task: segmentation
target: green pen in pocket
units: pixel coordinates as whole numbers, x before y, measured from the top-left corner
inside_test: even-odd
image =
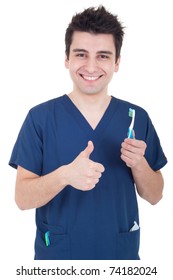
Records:
[[[49,231],[47,231],[44,236],[45,238],[45,242],[46,246],[50,246],[50,240],[49,235],[50,235]]]

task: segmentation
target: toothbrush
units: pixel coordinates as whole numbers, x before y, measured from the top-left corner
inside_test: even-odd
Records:
[[[131,123],[128,129],[128,138],[129,138],[133,139],[134,137],[134,130],[133,132],[135,117],[135,109],[133,109],[129,108],[129,117],[133,118],[132,119]]]

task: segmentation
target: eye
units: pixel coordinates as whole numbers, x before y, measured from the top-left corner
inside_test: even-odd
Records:
[[[84,53],[76,53],[76,57],[82,58],[86,57],[86,54]]]
[[[103,60],[105,60],[109,59],[109,56],[104,54],[100,54],[102,55],[99,55],[98,59],[99,58]]]

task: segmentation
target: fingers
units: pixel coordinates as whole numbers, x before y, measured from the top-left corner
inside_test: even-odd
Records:
[[[88,169],[87,176],[88,178],[99,179],[101,178],[102,174],[104,171],[102,168],[103,171],[102,172],[97,170],[94,168],[90,169]]]
[[[97,184],[98,184],[100,179],[102,176],[102,174],[105,170],[104,166],[102,164],[93,162],[94,161],[91,161],[86,173],[86,178],[85,189],[88,190],[93,189],[96,185]]]
[[[143,158],[145,154],[145,151],[147,146],[145,142],[143,141],[138,140],[134,139],[125,139],[121,146],[121,159],[125,162],[127,166],[132,168],[133,167],[137,165]]]
[[[83,189],[85,191],[86,190],[90,190],[94,188],[96,188],[94,187],[98,184],[99,180],[99,179],[88,178],[86,181],[85,185]]]
[[[99,163],[92,161],[90,161],[90,168],[96,171],[96,172],[100,172],[101,173],[105,171],[105,169],[103,165]]]
[[[125,139],[121,146],[122,146],[121,152],[126,151],[127,155],[129,155],[129,151],[131,153],[137,154],[143,156],[144,156],[145,152],[147,146],[145,142],[143,141],[138,140],[134,139]]]

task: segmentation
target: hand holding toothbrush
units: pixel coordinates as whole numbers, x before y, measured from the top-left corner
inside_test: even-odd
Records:
[[[147,146],[145,142],[140,140],[128,138],[127,137],[121,145],[121,159],[125,162],[127,166],[131,168],[135,167],[141,163],[144,157],[146,148]]]
[[[128,129],[128,135],[127,133],[128,138],[124,140],[124,141],[121,146],[121,159],[125,162],[127,166],[131,168],[137,165],[143,158],[145,154],[146,147],[146,143],[143,141],[142,141],[135,139],[134,125],[135,117],[135,110],[130,108],[129,109],[129,117],[133,118],[132,119],[130,125]]]

